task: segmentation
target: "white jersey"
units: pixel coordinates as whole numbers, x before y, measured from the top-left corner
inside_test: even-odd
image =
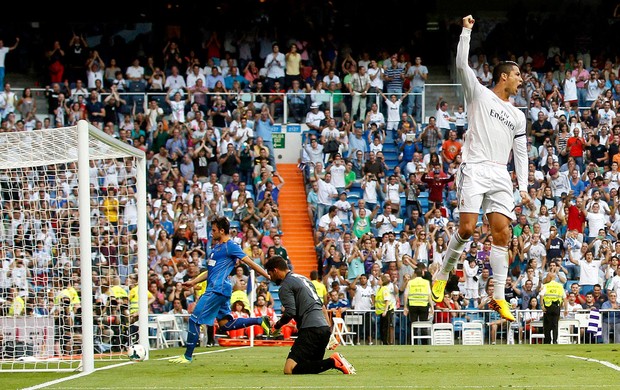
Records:
[[[366,287],[362,287],[360,284],[356,286],[355,294],[352,301],[352,305],[353,309],[361,311],[370,311],[372,308],[372,297],[375,293],[370,283],[367,283]]]
[[[462,159],[464,163],[494,162],[501,164],[508,164],[511,149],[514,149],[515,165],[519,187],[520,191],[527,191],[527,176],[528,160],[526,142],[526,119],[524,113],[508,102],[501,100],[492,90],[485,87],[479,82],[474,71],[468,66],[468,57],[471,29],[463,28],[457,50],[456,63],[457,71],[462,83],[466,100],[468,104],[469,130],[462,149]]]

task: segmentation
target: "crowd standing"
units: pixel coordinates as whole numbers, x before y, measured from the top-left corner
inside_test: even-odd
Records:
[[[405,294],[410,282],[420,277],[428,279],[440,266],[459,217],[455,178],[460,162],[460,148],[467,133],[467,108],[439,97],[434,115],[423,119],[420,99],[430,75],[421,57],[405,51],[354,52],[340,47],[329,33],[319,49],[300,39],[277,40],[272,36],[237,41],[212,33],[201,48],[184,47],[177,39],[164,43],[159,52],[135,57],[126,65],[89,47],[84,36],[74,35],[67,46],[57,40],[47,53],[49,72],[44,94],[48,107],[38,107],[30,87],[15,94],[8,78],[0,95],[1,131],[30,131],[72,125],[85,118],[106,133],[145,151],[147,158],[149,313],[190,313],[203,288],[185,289],[181,282],[200,275],[211,251],[210,220],[225,215],[232,221],[231,235],[258,265],[276,253],[292,265],[285,249],[278,200],[285,181],[278,173],[273,151],[272,126],[283,120],[283,103],[287,101],[289,122],[307,124],[300,166],[307,180],[308,212],[314,227],[318,266],[311,278],[331,315],[341,315],[348,310],[374,311],[374,318],[386,317],[381,338],[384,343],[393,342],[391,313],[412,303]],[[526,207],[515,190],[516,218],[509,250],[511,269],[506,296],[515,298],[514,307],[527,308],[553,265],[559,282],[572,281],[567,298],[579,308],[616,309],[618,302],[608,299],[620,290],[618,267],[618,210],[620,123],[616,116],[620,103],[619,58],[564,53],[551,46],[548,54],[520,52],[510,56],[522,69],[524,83],[512,100],[528,115],[529,194],[534,201]],[[53,313],[63,323],[79,324],[79,285],[76,211],[63,212],[60,205],[76,204],[75,165],[67,164],[57,176],[38,168],[21,182],[25,192],[2,204],[9,227],[4,236],[0,289],[4,311],[13,314]],[[93,205],[94,286],[102,341],[127,346],[127,331],[136,312],[136,248],[135,167],[130,160],[91,161]],[[449,280],[445,301],[431,306],[435,321],[450,321],[449,309],[486,307],[491,281],[488,253],[492,238],[484,216],[462,255],[462,268]],[[248,270],[242,267],[234,275],[233,311],[248,314]],[[498,58],[481,54],[470,59],[482,85],[493,87],[488,76]],[[258,299],[268,307],[274,302],[266,282],[260,280]],[[612,313],[603,315],[603,325],[617,330],[617,317]],[[387,144],[397,149],[397,160],[386,159]],[[58,349],[69,348],[69,334],[58,340]],[[259,303],[259,314],[276,316]],[[363,340],[373,342],[372,334],[365,328]]]

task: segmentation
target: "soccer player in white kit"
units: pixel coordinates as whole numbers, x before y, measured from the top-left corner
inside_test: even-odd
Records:
[[[506,280],[508,272],[508,247],[512,234],[511,221],[515,219],[512,179],[506,167],[512,149],[519,191],[524,203],[530,203],[527,191],[528,158],[526,143],[526,119],[524,114],[510,103],[509,98],[516,94],[522,80],[518,64],[511,62],[504,62],[495,66],[493,73],[494,88],[490,89],[482,85],[468,64],[469,46],[474,20],[470,14],[463,19],[463,28],[457,49],[456,66],[462,83],[470,121],[467,135],[462,150],[462,163],[457,173],[459,221],[459,228],[450,240],[443,266],[435,275],[431,295],[436,303],[443,300],[446,283],[450,272],[454,269],[466,243],[474,232],[481,206],[487,216],[493,238],[490,261],[493,273],[494,287],[493,299],[489,306],[510,322],[515,320],[504,294]]]

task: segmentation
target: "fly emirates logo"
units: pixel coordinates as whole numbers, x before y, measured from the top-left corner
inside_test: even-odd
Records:
[[[506,112],[502,110],[498,112],[494,109],[490,109],[490,116],[498,120],[511,130],[514,131],[516,127],[512,120],[512,119],[511,115]]]

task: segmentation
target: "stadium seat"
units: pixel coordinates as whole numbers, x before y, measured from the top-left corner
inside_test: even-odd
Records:
[[[462,345],[484,345],[484,333],[483,324],[477,321],[475,322],[466,322],[462,323],[461,330],[461,335]]]
[[[175,315],[171,314],[158,314],[156,318],[158,328],[158,332],[161,336],[161,342],[166,348],[178,346],[184,346],[185,342],[183,336],[183,330],[179,326]]]
[[[340,344],[344,346],[349,345],[353,346],[354,344],[353,336],[358,335],[354,332],[350,331],[347,325],[342,317],[332,316],[332,335],[338,340]]]
[[[429,344],[433,343],[432,342],[433,332],[433,326],[432,322],[428,321],[417,321],[415,322],[411,322],[411,345],[422,344],[424,340],[429,340]]]
[[[352,197],[350,196],[357,197],[358,200],[363,197],[363,189],[362,191],[361,187],[356,187],[352,186],[349,191],[348,198]]]
[[[168,314],[149,315],[149,334],[150,346],[155,349],[168,348],[174,346],[184,346],[185,342],[183,338],[183,330],[179,328],[178,324],[174,315]]]
[[[422,209],[422,213],[420,214],[424,214],[428,212],[429,204],[428,196],[429,196],[428,192],[424,191],[418,195],[418,200]]]
[[[534,341],[536,340],[541,340],[540,344],[544,338],[543,329],[543,325],[542,320],[538,321],[531,321],[530,323],[530,327],[529,342],[530,344],[539,343]]]
[[[454,331],[452,323],[436,323],[432,325],[432,345],[454,345]]]
[[[404,230],[404,220],[401,218],[397,218],[396,221],[397,221],[397,225],[394,229],[394,233],[399,234]]]
[[[398,153],[398,150],[396,145],[388,143],[384,143],[383,148],[384,155],[386,153]]]
[[[349,192],[347,196],[347,201],[355,203],[360,199],[360,195],[357,191],[355,192]]]
[[[570,291],[571,287],[572,284],[577,283],[578,285],[579,281],[580,280],[574,280],[570,279],[572,280],[567,280],[564,287],[566,291]]]
[[[560,319],[558,325],[558,344],[580,344],[580,321],[576,319]]]

